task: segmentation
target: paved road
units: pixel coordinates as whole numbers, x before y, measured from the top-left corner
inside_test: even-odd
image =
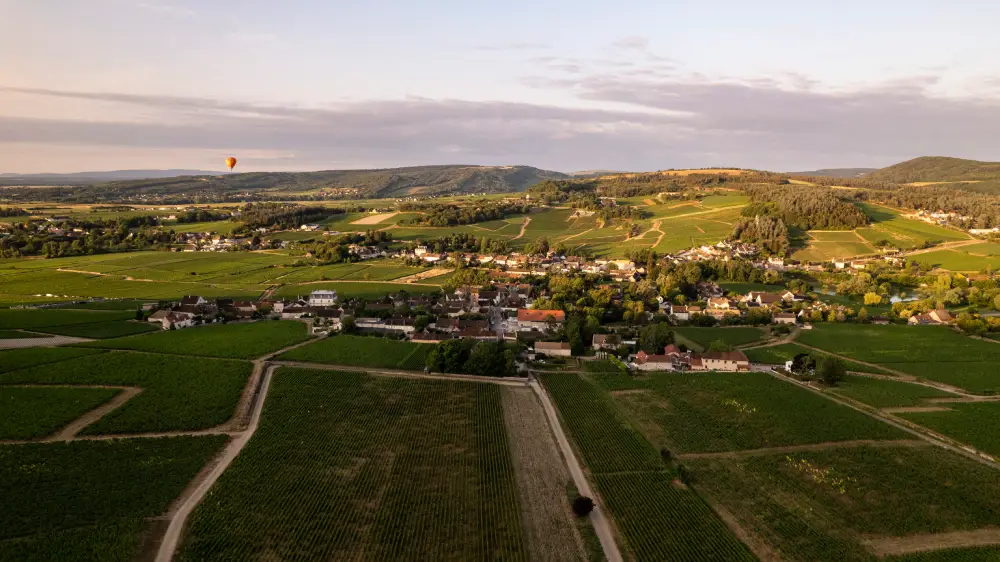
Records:
[[[590,516],[592,523],[600,541],[606,558],[610,562],[622,562],[622,558],[607,517],[603,512],[601,507],[597,502],[597,498],[590,486],[561,426],[554,407],[548,396],[536,380],[529,384],[540,399],[551,427],[568,466],[571,475],[580,494],[595,499],[595,506]]]

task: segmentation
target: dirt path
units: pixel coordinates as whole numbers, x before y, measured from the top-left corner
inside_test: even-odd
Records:
[[[877,556],[882,557],[893,555],[901,555],[935,550],[994,545],[1000,544],[1000,528],[994,527],[972,530],[912,535],[900,537],[892,537],[870,538],[865,541],[866,545],[874,551]]]
[[[653,223],[651,228],[648,232],[659,232],[659,236],[656,240],[649,248],[652,249],[658,247],[662,241],[665,236],[665,232],[661,228],[662,221],[658,220]],[[645,233],[642,235],[645,236]]]
[[[591,228],[576,234],[572,235],[569,236],[560,240],[560,242],[564,242],[572,239],[592,231],[596,229]]]
[[[66,336],[52,336],[48,337],[28,338],[0,339],[0,350],[39,347],[52,347],[93,341],[92,339]]]
[[[266,368],[247,429],[227,444],[220,456],[213,461],[214,467],[206,474],[198,474],[203,477],[201,481],[193,481],[178,500],[176,510],[168,514],[169,522],[163,537],[159,544],[155,561],[160,562],[170,562],[175,554],[188,518],[218,479],[237,456],[256,431],[275,367]]]
[[[678,454],[678,458],[684,460],[723,458],[735,458],[757,456],[764,456],[774,454],[810,451],[817,451],[864,446],[883,448],[892,447],[924,447],[930,445],[924,441],[920,440],[852,440],[839,442],[828,442],[802,445],[784,446],[736,451]]]
[[[83,429],[99,420],[112,411],[116,409],[141,392],[143,389],[136,387],[121,387],[122,391],[115,395],[112,399],[100,406],[90,411],[71,423],[49,439],[44,441],[69,441],[74,439]]]
[[[504,420],[507,428],[518,493],[521,500],[524,531],[531,560],[557,561],[585,561],[583,542],[574,524],[566,489],[570,482],[568,472],[557,448],[551,431],[544,431],[547,424],[544,411],[536,395],[528,388],[505,388],[502,394]]]
[[[411,371],[392,369],[383,369],[344,365],[336,365],[291,361],[274,361],[273,365],[301,368],[347,372],[362,372],[373,375],[380,376],[405,377],[439,380],[453,380],[476,382],[481,382],[506,386],[524,387],[529,381],[524,378],[500,378],[455,374],[429,374],[418,371]]]
[[[622,557],[614,536],[609,519],[604,513],[598,497],[594,493],[584,474],[583,470],[562,428],[556,411],[550,399],[537,381],[532,381],[530,386],[540,400],[564,459],[579,493],[595,499],[595,506],[590,515],[590,519],[603,548],[607,562],[622,562]]]
[[[968,240],[963,240],[943,243],[930,248],[920,249],[911,251],[903,252],[900,255],[905,257],[923,254],[945,249],[952,249],[965,246],[978,244],[983,242],[983,240],[977,239],[970,239]]]
[[[938,406],[911,406],[909,407],[899,407],[881,408],[882,412],[890,414],[907,413],[940,412],[945,411],[952,411],[951,409]]]
[[[377,225],[399,214],[399,211],[395,212],[375,214],[367,216],[349,223],[355,225]]]
[[[512,238],[511,240],[515,240],[519,239],[523,237],[526,231],[526,229],[532,218],[526,216],[524,221],[522,224],[519,234]]]

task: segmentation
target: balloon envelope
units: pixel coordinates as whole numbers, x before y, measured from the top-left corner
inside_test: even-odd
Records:
[[[237,163],[237,159],[233,157],[228,157],[226,160],[226,164],[231,171],[234,168]]]

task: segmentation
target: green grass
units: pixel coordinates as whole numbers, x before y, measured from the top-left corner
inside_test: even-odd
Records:
[[[49,388],[26,388],[0,386],[0,439],[30,439],[50,435],[85,413],[112,398],[120,391],[114,389],[53,387]]]
[[[957,386],[973,392],[1000,393],[1000,372],[995,367],[996,361],[1000,361],[1000,345],[970,338],[944,327],[926,326],[888,326],[845,324],[818,324],[813,330],[801,332],[797,339],[801,343],[863,361],[874,363],[923,378]]]
[[[0,384],[114,385],[140,387],[141,392],[84,430],[84,434],[114,434],[207,429],[223,423],[231,418],[252,370],[252,365],[248,362],[133,353],[110,353],[68,360],[0,374]]]
[[[13,330],[0,330],[0,339],[22,339],[45,338],[50,336],[43,334],[31,333]]]
[[[39,328],[43,332],[57,335],[99,339],[114,338],[156,331],[161,329],[160,325],[147,323],[117,321],[84,324]]]
[[[683,453],[734,451],[769,447],[865,439],[899,439],[906,435],[899,430],[802,388],[762,373],[713,373],[709,374],[679,374],[632,381],[645,391],[615,395],[615,400],[655,446]],[[616,389],[622,375],[593,375],[606,389]]]
[[[285,368],[275,374],[257,433],[194,513],[177,560],[313,559],[318,560],[525,560],[527,556],[522,534],[515,480],[502,411],[500,386],[458,381],[421,380]]]
[[[990,268],[995,269],[1000,268],[1000,256],[975,255],[969,252],[976,251],[980,245],[975,245],[951,249],[939,250],[912,256],[915,261],[929,264],[934,267],[954,271],[976,272]]]
[[[129,319],[134,317],[134,313],[130,313],[114,311],[93,311],[54,309],[0,309],[0,329],[33,329],[47,327],[62,326]]]
[[[200,469],[221,447],[227,438],[222,436],[34,444],[0,447],[0,494],[4,507],[0,512],[0,561],[50,560],[64,562],[106,561],[125,562],[135,559],[139,552],[145,519],[162,515]]]
[[[427,354],[433,349],[433,345],[381,338],[345,335],[336,335],[286,352],[276,358],[278,360],[383,368],[418,370],[424,369]]]
[[[599,492],[625,539],[620,545],[626,552],[626,559],[651,560],[754,560],[752,555],[691,489],[677,487],[672,481],[669,469],[656,449],[632,425],[605,390],[574,373],[548,373],[540,376],[544,386],[555,402],[561,419],[591,474]],[[627,389],[637,383],[625,376],[608,376],[621,385],[618,389]]]
[[[730,327],[724,328],[712,327],[708,328],[690,327],[679,327],[674,330],[690,340],[706,348],[714,341],[721,340],[732,346],[748,344],[761,340],[765,334],[763,330],[753,327]]]
[[[81,344],[85,346],[132,350],[171,354],[244,359],[257,358],[308,339],[307,329],[304,323],[293,321],[259,321],[261,322],[205,325],[182,329]]]
[[[61,347],[51,348],[40,348],[25,348],[0,351],[0,373],[22,369],[34,366],[54,363],[80,357],[103,353],[103,350]]]
[[[900,447],[880,448],[863,446],[835,449],[729,459],[723,458],[688,460],[696,485],[729,511],[744,529],[752,529],[771,549],[782,552],[782,558],[791,561],[876,561],[861,543],[866,536],[894,536],[976,529],[995,524],[995,515],[1000,507],[1000,472],[935,447],[905,448]],[[842,486],[834,480],[843,479]]]
[[[831,391],[878,408],[914,406],[922,404],[927,398],[955,397],[956,395],[930,387],[906,382],[849,375]]]
[[[1000,403],[992,402],[980,403],[948,403],[939,405],[951,411],[931,412],[912,412],[895,414],[942,434],[972,446],[984,452],[1000,457]]]

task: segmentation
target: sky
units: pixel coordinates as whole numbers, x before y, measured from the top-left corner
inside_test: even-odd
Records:
[[[880,167],[927,154],[1000,161],[1000,35],[992,26],[1000,17],[1000,2],[899,0],[834,1],[512,0],[489,2],[443,0],[0,0],[0,173],[66,172],[121,169],[221,169],[227,155],[239,158],[238,171],[290,171],[439,164],[528,165],[565,172],[595,169],[641,171],[674,168],[726,166],[784,171],[837,167]]]

